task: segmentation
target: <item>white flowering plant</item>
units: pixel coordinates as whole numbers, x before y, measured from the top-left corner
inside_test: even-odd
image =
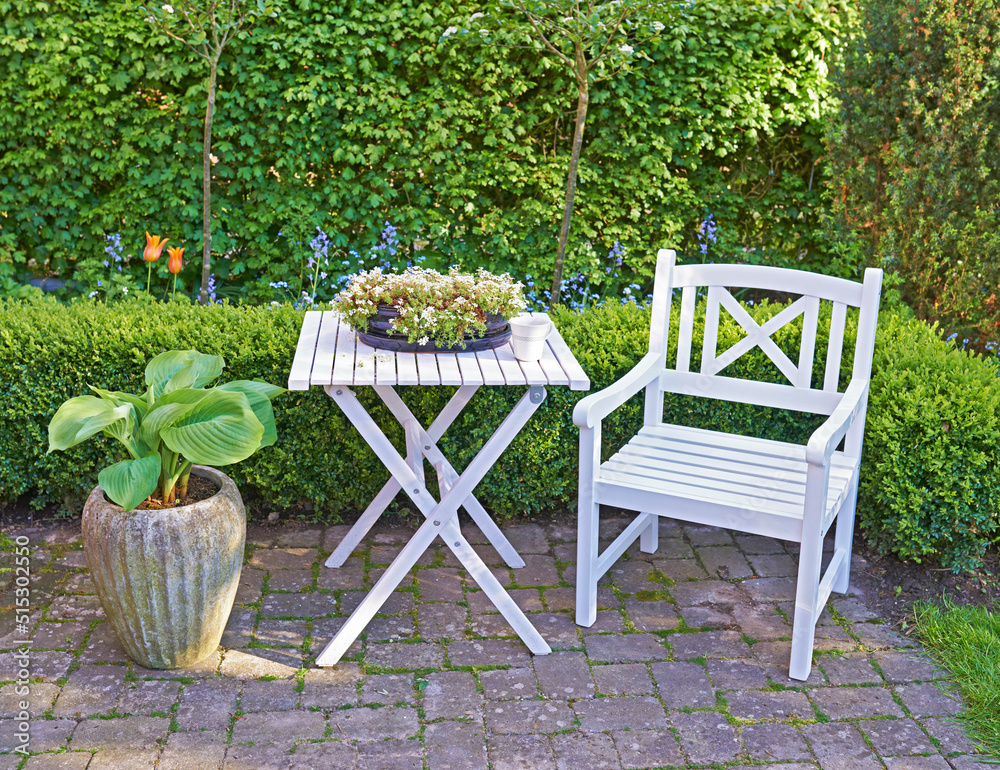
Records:
[[[393,334],[405,335],[408,341],[423,344],[433,341],[438,346],[464,346],[464,339],[485,334],[488,314],[510,318],[526,309],[522,283],[513,280],[509,274],[494,275],[481,268],[475,273],[462,273],[455,266],[447,273],[415,267],[408,268],[404,273],[387,272],[378,267],[352,276],[347,285],[332,302],[333,307],[352,328],[359,331],[367,331],[369,319],[376,315],[380,306],[392,307],[399,315],[391,321]]]

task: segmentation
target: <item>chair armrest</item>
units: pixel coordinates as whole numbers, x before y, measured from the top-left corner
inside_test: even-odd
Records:
[[[580,428],[591,428],[658,377],[663,368],[660,354],[649,353],[625,375],[610,386],[579,401],[574,408],[573,423]]]
[[[840,402],[828,418],[810,437],[806,451],[806,458],[808,463],[815,466],[826,466],[835,449],[864,409],[867,399],[869,382],[852,381],[844,393]]]

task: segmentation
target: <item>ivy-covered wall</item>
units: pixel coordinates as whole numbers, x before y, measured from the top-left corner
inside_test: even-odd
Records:
[[[339,249],[370,247],[387,221],[397,227],[404,246],[453,262],[546,275],[554,255],[572,132],[575,90],[564,72],[533,50],[499,50],[440,35],[475,12],[475,3],[458,0],[287,1],[228,48],[222,62],[215,125],[213,189],[214,246],[218,284],[236,284],[249,299],[270,299],[267,283],[300,274],[307,242],[321,226]],[[658,44],[633,71],[595,87],[588,123],[568,268],[590,270],[618,239],[627,249],[626,269],[648,275],[656,248],[669,243],[697,253],[696,227],[710,212],[720,229],[711,249],[766,248],[764,262],[816,260],[819,247],[810,230],[819,202],[819,118],[828,112],[827,63],[839,46],[850,16],[847,0],[806,0],[787,6],[740,0],[700,0],[678,4]],[[187,243],[189,255],[200,252],[201,154],[205,67],[179,44],[156,35],[141,17],[99,0],[0,0],[0,270],[71,276],[84,260],[104,260],[104,234],[120,232],[138,250],[145,230]]]

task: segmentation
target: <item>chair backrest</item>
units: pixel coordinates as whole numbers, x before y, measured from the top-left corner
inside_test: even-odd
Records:
[[[647,388],[645,417],[646,425],[661,422],[664,391],[829,415],[840,401],[839,385],[847,307],[860,308],[851,380],[870,380],[882,270],[867,269],[862,283],[809,272],[764,266],[721,264],[675,265],[675,251],[659,250],[656,270],[649,345],[649,352],[659,355],[665,370],[656,388]],[[784,376],[788,383],[761,382],[723,376],[719,372],[756,346],[762,350]],[[729,290],[745,288],[799,296],[795,301],[759,326]],[[812,378],[820,308],[824,301],[832,304],[823,381],[813,388]],[[797,360],[790,359],[771,338],[771,334],[803,315],[800,347]],[[717,349],[720,311],[725,309],[747,334],[742,340],[720,354]],[[704,296],[705,308],[700,371],[690,372],[696,301]],[[671,304],[675,289],[681,289],[676,362],[665,361],[670,338]]]

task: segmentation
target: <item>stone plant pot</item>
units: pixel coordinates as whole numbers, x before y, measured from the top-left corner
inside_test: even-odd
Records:
[[[92,579],[105,612],[129,656],[146,669],[173,669],[193,665],[217,649],[235,598],[243,559],[246,528],[245,509],[236,485],[228,476],[210,467],[194,466],[191,473],[212,480],[220,489],[212,498],[186,506],[166,509],[124,511],[120,506],[107,500],[100,486],[95,488],[85,504],[82,523],[83,539]]]

